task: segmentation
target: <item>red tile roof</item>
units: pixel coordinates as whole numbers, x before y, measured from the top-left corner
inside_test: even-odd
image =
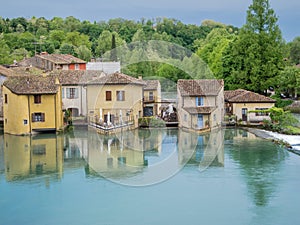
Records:
[[[58,89],[58,87],[56,83],[55,82],[55,76],[51,76],[49,75],[45,76],[39,75],[30,75],[26,76],[12,76],[7,79],[4,83],[3,85],[9,89],[11,91],[16,94],[25,94],[23,95],[32,94],[53,94],[57,93]]]
[[[147,84],[142,80],[120,73],[112,73],[114,74],[110,74],[106,75],[104,74],[98,78],[97,77],[93,77],[93,78],[86,81],[86,84],[96,84],[107,85],[126,84],[142,85],[143,86]]]
[[[44,54],[40,55],[36,55],[35,57],[38,57],[52,62],[56,64],[65,64],[82,63],[86,63],[85,61],[71,55],[67,54]]]
[[[0,75],[7,76],[9,76],[13,75],[13,71],[7,68],[0,65]]]
[[[144,80],[146,83],[146,87],[145,85],[144,90],[157,90],[160,82],[158,81],[160,80]]]
[[[177,85],[179,91],[181,96],[217,96],[221,89],[223,88],[224,84],[223,80],[209,79],[203,79],[201,80],[178,80]]]
[[[236,89],[238,90],[224,91],[224,95],[225,101],[229,102],[242,103],[246,102],[251,103],[255,102],[268,103],[274,103],[276,102],[274,99],[249,91],[242,89]]]
[[[76,85],[85,84],[89,82],[90,80],[97,79],[104,76],[105,74],[101,71],[97,71],[87,70],[89,71],[83,70],[58,70],[60,71],[55,71],[51,72],[52,75],[56,75],[59,79],[60,83],[63,85]]]

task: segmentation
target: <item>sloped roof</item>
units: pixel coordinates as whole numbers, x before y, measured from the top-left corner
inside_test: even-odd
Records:
[[[217,108],[215,107],[206,107],[202,106],[204,107],[184,107],[183,109],[189,113],[190,114],[210,114]]]
[[[146,84],[146,87],[145,85],[144,90],[157,90],[160,82],[158,81],[160,80],[144,80]]]
[[[7,68],[0,65],[0,75],[7,76],[9,76],[13,75],[13,71]]]
[[[191,80],[183,80],[179,79],[177,83],[177,86],[181,96],[217,96],[221,89],[223,88],[224,84],[223,80],[211,79]]]
[[[242,89],[236,89],[238,90],[224,91],[224,95],[225,101],[230,102],[240,103],[249,102],[253,103],[254,102],[268,103],[273,103],[277,102],[273,99],[269,97],[267,97],[263,95],[258,94],[254,92],[249,91]]]
[[[56,75],[59,79],[60,83],[63,85],[78,85],[85,84],[94,79],[97,79],[106,75],[101,71],[95,71],[77,70],[58,70],[60,71],[55,71],[51,72],[52,75]]]
[[[88,84],[93,84],[110,85],[124,84],[129,85],[127,84],[141,85],[143,86],[147,84],[142,80],[120,73],[112,73],[114,74],[103,75],[97,78],[97,77],[92,78],[94,79],[90,79],[85,83]]]
[[[16,94],[25,94],[23,95],[32,94],[53,94],[57,93],[58,88],[55,82],[55,76],[47,75],[48,76],[36,75],[31,75],[29,76],[12,76],[7,79],[4,83],[3,85],[9,89],[11,91]]]
[[[68,54],[40,54],[42,55],[37,55],[34,57],[38,57],[44,59],[45,59],[52,62],[56,64],[63,64],[80,63],[87,63],[83,60]]]

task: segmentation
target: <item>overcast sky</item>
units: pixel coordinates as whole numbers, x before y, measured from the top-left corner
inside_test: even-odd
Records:
[[[0,0],[0,16],[4,18],[12,18],[21,17],[30,18],[33,16],[51,19],[56,16],[62,17],[73,16],[81,20],[98,21],[106,21],[112,18],[120,18],[138,20],[142,18],[150,19],[158,17],[165,17],[178,19],[185,23],[188,23],[200,25],[204,19],[210,19],[240,27],[245,23],[246,15],[246,11],[253,0],[160,0],[69,0]],[[269,0],[271,6],[275,11],[279,19],[279,25],[282,31],[284,38],[288,41],[292,41],[295,37],[300,36],[300,30],[299,26],[300,16],[300,0]]]

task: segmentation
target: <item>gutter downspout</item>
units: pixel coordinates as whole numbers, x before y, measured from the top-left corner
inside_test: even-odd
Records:
[[[28,103],[28,107],[29,119],[28,117],[29,125],[29,133],[32,133],[32,118],[30,104],[30,97],[31,96],[27,95]]]

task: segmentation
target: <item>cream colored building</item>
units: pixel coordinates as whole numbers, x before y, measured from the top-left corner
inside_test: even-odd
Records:
[[[205,131],[209,131],[215,128],[221,127],[222,120],[224,115],[224,84],[223,80],[205,79],[201,80],[178,80],[177,86],[178,100],[177,110],[178,112],[179,127],[184,128],[190,130],[202,132]]]
[[[210,166],[224,166],[224,131],[221,129],[217,129],[211,132],[203,134],[198,134],[195,132],[188,132],[180,129],[178,133],[178,155],[179,161],[181,165],[185,165],[186,163],[197,164],[199,165],[199,169],[205,169]]]
[[[230,116],[235,115],[237,121],[242,121],[246,123],[250,122],[251,123],[256,123],[261,122],[266,119],[267,120],[271,119],[267,113],[249,113],[250,111],[257,110],[265,110],[274,107],[276,101],[273,99],[253,92],[242,89],[227,91],[224,92],[225,102],[225,106],[226,114]]]
[[[133,129],[138,127],[138,118],[142,117],[143,111],[143,88],[145,84],[143,81],[121,73],[113,73],[115,74],[104,75],[96,78],[96,77],[86,81],[87,91],[87,110],[90,124],[92,124],[99,128],[99,130],[110,131],[117,131],[117,128]]]
[[[143,111],[144,111],[143,114],[145,117],[150,116],[155,116],[160,114],[161,98],[161,86],[159,80],[145,80],[146,84],[146,85],[143,90],[143,104],[144,102]]]

